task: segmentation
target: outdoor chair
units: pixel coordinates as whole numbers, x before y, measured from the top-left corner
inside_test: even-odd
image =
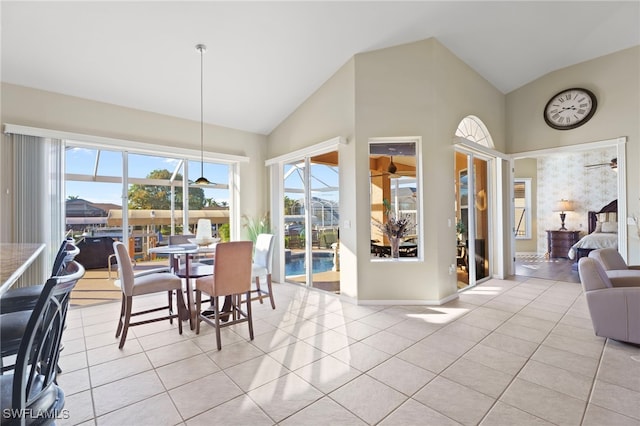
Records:
[[[254,339],[252,318],[251,303],[252,255],[253,245],[252,241],[237,241],[235,242],[219,243],[216,248],[215,260],[212,275],[202,277],[195,280],[196,304],[197,319],[196,324],[196,334],[199,334],[201,320],[215,327],[217,346],[218,350],[221,350],[221,341],[220,328],[244,322],[248,323],[250,339]],[[202,298],[202,292],[211,296],[211,307],[205,312],[201,312]],[[220,306],[219,297],[225,296],[224,311]],[[220,324],[223,316],[231,319],[224,324]],[[246,310],[242,310],[242,304],[246,304]]]
[[[173,314],[173,293],[176,292],[176,297],[182,297],[182,280],[171,272],[166,272],[166,267],[160,270],[152,270],[134,274],[133,267],[127,248],[122,242],[114,242],[113,246],[117,261],[122,295],[121,308],[117,330],[116,338],[120,337],[119,349],[124,347],[129,327],[160,321],[167,320],[172,324],[174,318],[178,318],[179,333],[182,334],[182,323],[181,319],[183,303],[177,301],[177,314]],[[133,312],[132,306],[134,296],[146,295],[161,292],[168,292],[168,304],[164,306]],[[136,322],[131,322],[131,317],[160,311],[168,309],[168,315],[154,318],[150,318]]]
[[[259,300],[262,305],[264,296],[269,296],[272,308],[275,309],[275,302],[273,297],[271,272],[272,268],[273,251],[275,239],[273,234],[260,234],[257,236],[253,263],[252,266],[252,276],[255,282],[255,288],[250,291],[258,295],[251,300]],[[260,286],[260,280],[263,276],[266,280],[267,290]]]

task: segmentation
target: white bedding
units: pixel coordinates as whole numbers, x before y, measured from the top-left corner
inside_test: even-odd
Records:
[[[568,255],[570,259],[575,259],[577,252],[576,248],[587,248],[591,249],[610,248],[617,248],[618,238],[618,234],[616,233],[593,232],[593,233],[586,235],[570,248]]]

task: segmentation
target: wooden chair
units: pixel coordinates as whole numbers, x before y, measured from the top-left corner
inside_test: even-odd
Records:
[[[216,246],[215,262],[212,275],[195,279],[196,305],[197,318],[196,325],[196,334],[199,334],[201,320],[215,327],[217,347],[221,351],[221,340],[220,331],[222,327],[244,322],[248,323],[250,339],[254,339],[251,308],[251,295],[252,259],[253,243],[249,241],[238,241],[234,242],[220,243]],[[202,299],[202,292],[212,297],[212,306],[207,310],[212,313],[206,314],[201,311]],[[225,296],[224,312],[220,305],[219,297]],[[221,325],[222,316],[231,317],[229,321]],[[242,309],[242,304],[246,304],[246,311]]]
[[[183,303],[177,302],[177,314],[173,313],[172,295],[175,290],[177,297],[182,297],[182,279],[169,272],[158,272],[158,270],[145,271],[134,275],[133,266],[126,247],[122,242],[114,242],[113,245],[116,256],[122,294],[121,310],[116,334],[116,338],[120,337],[119,349],[123,347],[125,343],[129,327],[165,320],[173,323],[173,318],[178,318],[179,333],[182,334],[182,324],[181,320]],[[168,305],[137,312],[132,312],[133,298],[135,296],[150,294],[161,292],[168,292]],[[159,311],[167,309],[170,311],[168,315],[136,322],[131,322],[131,317]],[[164,267],[161,271],[167,270]]]
[[[250,292],[258,294],[252,298],[252,300],[259,300],[262,305],[264,296],[269,296],[272,308],[275,309],[275,303],[272,290],[272,281],[271,276],[273,252],[275,239],[273,234],[259,234],[257,237],[253,262],[252,267],[252,277],[254,277],[256,288]],[[267,289],[261,288],[260,283],[261,276],[266,279]]]

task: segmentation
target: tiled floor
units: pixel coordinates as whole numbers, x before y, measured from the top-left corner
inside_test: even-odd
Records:
[[[119,304],[115,303],[70,310],[59,382],[66,394],[67,417],[57,424],[170,425],[226,424],[267,425],[352,425],[361,424],[408,425],[640,425],[640,348],[594,336],[580,284],[523,277],[514,280],[492,280],[460,295],[460,299],[443,306],[354,306],[333,295],[286,284],[275,284],[277,310],[254,302],[255,339],[249,343],[246,323],[223,330],[223,351],[215,349],[215,335],[205,323],[199,337],[187,329],[181,337],[175,325],[163,322],[133,328],[124,349],[119,351],[114,334]],[[143,303],[152,303],[154,297],[142,298]]]

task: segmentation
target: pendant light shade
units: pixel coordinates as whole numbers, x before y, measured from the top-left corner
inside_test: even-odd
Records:
[[[200,128],[201,150],[201,176],[194,182],[199,185],[207,185],[211,183],[205,176],[204,178],[203,165],[204,148],[203,141],[203,54],[206,50],[206,45],[202,44],[197,44],[196,48],[200,53],[201,58],[200,77],[200,105],[201,113]]]

